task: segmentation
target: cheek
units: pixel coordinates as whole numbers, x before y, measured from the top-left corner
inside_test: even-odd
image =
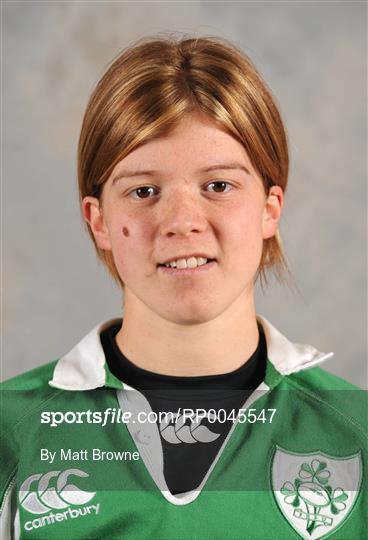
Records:
[[[130,241],[138,242],[142,244],[149,238],[152,233],[152,223],[146,220],[142,220],[132,219],[128,216],[123,221],[117,222],[113,228],[115,232],[115,237],[119,240],[123,240],[128,239],[130,243]]]
[[[125,215],[123,219],[117,217],[116,221],[110,223],[113,249],[117,257],[120,254],[126,254],[126,250],[130,250],[133,243],[137,247],[142,247],[146,245],[150,232],[150,225],[141,220],[133,219],[130,215]]]
[[[240,207],[233,209],[233,212],[228,216],[227,227],[231,230],[233,235],[238,239],[257,239],[260,234],[261,236],[262,226],[262,213],[260,208],[254,205],[244,205]]]
[[[244,205],[234,211],[227,221],[225,231],[227,243],[232,251],[234,256],[238,256],[241,260],[245,256],[248,260],[250,256],[258,257],[262,249],[263,242],[262,231],[262,214],[259,208],[252,205]]]

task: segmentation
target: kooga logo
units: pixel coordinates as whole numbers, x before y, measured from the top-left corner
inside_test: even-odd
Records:
[[[97,515],[99,512],[99,503],[78,508],[72,509],[69,505],[86,505],[96,494],[96,492],[88,492],[80,489],[69,480],[69,476],[86,477],[90,476],[87,473],[79,469],[69,469],[65,471],[53,471],[43,474],[36,474],[32,475],[25,480],[21,486],[19,492],[19,501],[24,509],[33,514],[48,514],[25,523],[24,527],[27,531],[55,523],[84,516],[91,514]],[[59,510],[55,513],[51,510]],[[50,486],[51,480],[53,485]]]

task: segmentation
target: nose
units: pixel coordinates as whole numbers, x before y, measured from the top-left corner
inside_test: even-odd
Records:
[[[185,188],[181,189],[179,188],[161,201],[162,205],[160,209],[160,222],[161,234],[165,236],[171,236],[175,235],[182,236],[186,236],[193,232],[197,233],[205,230],[207,222],[203,206],[197,196]]]

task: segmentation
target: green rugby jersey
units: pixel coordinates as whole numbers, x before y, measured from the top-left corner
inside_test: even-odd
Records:
[[[234,423],[209,470],[196,490],[175,495],[168,490],[163,473],[162,435],[172,437],[173,444],[207,444],[198,435],[203,427],[198,417],[179,423],[183,410],[169,422],[150,418],[151,408],[144,396],[115,377],[108,369],[99,334],[118,319],[99,324],[67,354],[59,359],[1,384],[2,429],[1,458],[1,538],[44,539],[234,539],[365,539],[367,516],[366,446],[367,410],[366,393],[316,366],[333,355],[318,352],[313,346],[292,343],[264,318],[257,316],[266,336],[268,360],[265,379],[246,401],[241,411],[235,411]]]

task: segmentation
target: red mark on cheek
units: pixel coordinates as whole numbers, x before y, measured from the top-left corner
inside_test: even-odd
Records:
[[[126,238],[127,237],[129,236],[129,232],[128,228],[124,226],[122,229],[123,234]]]

